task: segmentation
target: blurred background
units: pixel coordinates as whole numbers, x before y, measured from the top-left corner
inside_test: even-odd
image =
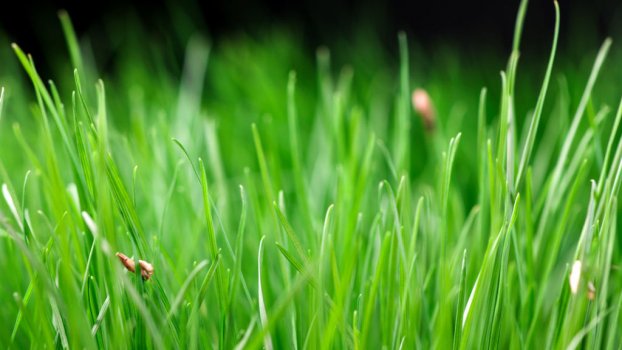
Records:
[[[325,46],[331,50],[333,67],[354,66],[358,78],[371,80],[381,68],[397,67],[397,32],[405,31],[411,47],[413,77],[417,85],[444,76],[464,76],[463,72],[468,69],[465,79],[472,81],[477,91],[481,86],[494,87],[499,85],[499,71],[504,69],[510,50],[519,0],[428,1],[391,0],[387,1],[277,0],[256,1],[240,0],[215,1],[183,0],[124,1],[118,0],[91,2],[72,0],[36,1],[14,1],[0,11],[0,62],[14,59],[8,43],[16,42],[27,52],[32,54],[43,77],[61,81],[69,68],[66,46],[57,13],[61,8],[68,11],[83,46],[90,54],[100,76],[114,80],[125,57],[141,50],[161,61],[170,73],[180,75],[188,40],[198,34],[209,43],[212,53],[230,52],[231,57],[225,60],[227,64],[240,55],[240,45],[248,48],[253,42],[259,47],[276,49],[279,45],[283,52],[274,62],[280,64],[277,83],[281,85],[290,69],[312,74],[317,47]],[[617,52],[617,41],[622,39],[622,2],[614,0],[560,0],[561,25],[557,65],[564,74],[582,73],[591,66],[595,52],[606,37],[614,38],[613,52]],[[533,76],[525,75],[518,82],[528,91],[539,87],[551,44],[554,21],[553,0],[531,0],[528,7],[521,47],[520,68],[532,72]],[[0,65],[0,77],[8,75],[8,64]],[[611,69],[609,74],[615,74],[620,69]]]
[[[102,77],[107,87],[110,118],[123,134],[130,131],[137,115],[144,115],[147,121],[168,123],[179,116],[178,93],[187,56],[205,60],[210,63],[194,65],[203,79],[198,86],[197,113],[216,120],[224,153],[239,153],[225,161],[225,173],[237,173],[256,160],[253,152],[239,152],[238,140],[251,139],[249,124],[254,123],[278,133],[287,134],[285,95],[289,70],[295,70],[298,76],[297,99],[303,129],[310,129],[318,110],[318,47],[330,51],[330,72],[336,84],[352,75],[350,103],[362,109],[368,120],[385,120],[393,113],[399,70],[398,31],[407,33],[409,47],[410,87],[425,87],[434,100],[439,117],[439,144],[445,144],[450,137],[462,131],[466,142],[474,142],[478,99],[481,87],[488,87],[488,121],[495,120],[499,107],[500,71],[505,69],[510,52],[519,0],[427,1],[332,1],[328,0],[264,1],[229,0],[225,1],[157,0],[146,2],[107,1],[103,2],[67,1],[36,2],[25,0],[15,2],[0,12],[0,82],[7,87],[6,116],[18,119],[21,114],[10,110],[25,105],[35,97],[8,43],[15,42],[33,57],[41,76],[55,81],[64,100],[69,102],[74,85],[72,66],[58,16],[60,8],[68,11],[77,33],[91,80]],[[560,0],[561,24],[558,52],[550,88],[553,98],[545,105],[544,122],[552,115],[565,115],[571,112],[552,114],[557,96],[576,107],[599,46],[608,36],[613,38],[612,51],[603,67],[604,77],[596,86],[588,112],[602,104],[615,106],[619,98],[622,70],[618,63],[622,57],[622,2],[602,0]],[[551,46],[555,18],[553,2],[548,0],[531,0],[528,6],[521,45],[516,94],[518,131],[523,129],[527,116],[535,104]],[[474,185],[475,169],[469,169],[461,179],[467,187]],[[471,150],[461,150],[465,166],[475,164]],[[390,122],[374,126],[378,135],[383,135]],[[418,156],[413,162],[422,168],[427,159]],[[289,154],[286,146],[275,146],[284,155]],[[142,101],[149,101],[147,109],[136,108]],[[564,127],[567,118],[559,117],[559,124]]]
[[[157,41],[175,40],[199,32],[218,44],[222,39],[243,35],[261,39],[270,30],[287,31],[311,53],[320,45],[335,46],[347,46],[363,35],[367,41],[376,40],[390,51],[396,51],[396,33],[401,30],[425,49],[433,50],[443,46],[450,46],[459,51],[466,59],[490,50],[504,56],[509,52],[515,19],[519,1],[474,0],[470,1],[421,1],[393,0],[387,1],[275,0],[257,1],[239,0],[215,1],[181,0],[127,1],[117,0],[94,2],[71,0],[41,1],[24,0],[11,2],[11,9],[5,8],[0,12],[0,27],[9,38],[37,56],[54,53],[64,42],[56,14],[59,9],[67,9],[79,34],[91,36],[93,48],[100,53],[108,52],[118,46],[123,37],[114,34],[121,28],[127,29],[128,23],[141,26]],[[619,37],[622,32],[622,2],[613,0],[560,0],[562,19],[560,51],[580,57],[588,47],[599,44],[606,36]],[[522,50],[526,56],[547,54],[554,17],[552,0],[536,0],[529,3]]]

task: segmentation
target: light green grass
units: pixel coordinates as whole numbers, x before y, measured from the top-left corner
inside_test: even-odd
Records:
[[[93,79],[98,73],[87,46],[81,47],[66,13],[60,15],[73,72],[57,86],[39,76],[34,59],[12,45],[22,71],[11,63],[0,91],[0,272],[0,322],[0,347],[13,349],[38,348],[221,348],[314,349],[511,348],[621,348],[622,286],[617,202],[622,173],[622,141],[619,135],[622,105],[611,108],[594,94],[600,74],[605,84],[618,84],[603,66],[612,42],[608,38],[594,56],[593,69],[564,74],[555,71],[560,15],[551,20],[549,60],[536,69],[520,70],[520,38],[528,1],[520,3],[511,55],[497,85],[477,90],[468,85],[469,67],[461,67],[463,74],[449,82],[442,73],[426,82],[438,112],[436,129],[428,133],[410,104],[411,89],[421,82],[405,35],[401,34],[393,66],[355,63],[336,74],[327,49],[319,49],[314,70],[287,37],[275,36],[265,42],[230,42],[211,48],[203,38],[193,37],[188,43],[180,79],[147,44],[125,51],[110,82]],[[148,282],[125,270],[114,254],[118,251],[153,264],[156,272]],[[578,291],[573,293],[568,282],[571,268],[577,259],[583,263]],[[521,93],[522,75],[542,80],[540,91]],[[30,96],[19,81],[25,75],[32,85]],[[595,287],[594,299],[588,297],[588,283]],[[296,73],[288,71],[288,62],[297,62]]]

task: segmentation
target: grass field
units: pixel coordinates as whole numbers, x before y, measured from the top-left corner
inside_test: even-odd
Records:
[[[316,57],[309,57],[288,33],[270,32],[264,40],[239,38],[213,44],[196,35],[188,40],[180,71],[166,46],[151,45],[144,30],[129,31],[125,42],[112,57],[94,57],[87,42],[76,39],[68,14],[59,15],[67,46],[54,83],[37,73],[36,65],[47,57],[30,57],[17,45],[0,53],[0,181],[3,187],[0,202],[0,347],[13,349],[72,348],[356,349],[471,348],[619,349],[622,345],[622,275],[618,199],[622,169],[620,68],[606,60],[619,59],[621,50],[608,39],[584,54],[591,62],[570,62],[556,52],[560,19],[559,11],[542,37],[551,42],[550,58],[522,67],[519,59],[520,39],[527,1],[518,10],[513,49],[506,64],[481,56],[482,67],[468,67],[450,54],[433,59],[412,48],[416,38],[396,35],[400,52],[385,54],[372,43],[353,44],[358,50],[331,55],[329,48],[319,48]],[[118,252],[153,264],[153,277],[141,279],[141,268],[130,273],[114,254]],[[431,112],[413,110],[411,94],[419,85],[426,88],[434,105]],[[108,62],[107,75],[99,81],[98,63]],[[496,81],[485,88],[478,84],[492,75]]]

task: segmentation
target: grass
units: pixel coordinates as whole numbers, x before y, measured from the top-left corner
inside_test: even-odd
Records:
[[[522,1],[518,12],[513,48],[499,85],[473,89],[468,69],[450,84],[441,73],[426,81],[437,111],[436,128],[428,131],[410,103],[411,93],[418,73],[405,35],[399,34],[399,64],[354,64],[335,74],[328,49],[318,49],[316,69],[289,38],[275,34],[267,43],[245,40],[212,47],[201,37],[189,39],[180,80],[162,55],[150,55],[155,48],[132,38],[109,81],[95,80],[98,71],[87,46],[81,46],[66,12],[60,15],[73,72],[61,79],[59,87],[39,76],[34,59],[13,44],[16,60],[8,60],[0,80],[0,179],[3,184],[0,208],[0,301],[0,345],[9,348],[292,348],[296,349],[361,348],[620,348],[621,290],[618,196],[622,172],[622,140],[619,134],[622,106],[608,108],[606,90],[617,82],[604,63],[612,43],[608,38],[594,56],[593,68],[563,75],[555,67],[567,65],[556,52],[561,15],[557,5],[547,66],[523,70],[529,80],[544,68],[540,92],[529,94],[521,89],[520,39],[528,1]],[[149,281],[124,269],[114,253],[118,252],[153,263],[156,272]],[[577,288],[569,283],[574,266],[580,266]],[[295,73],[284,69],[291,61],[301,64]]]

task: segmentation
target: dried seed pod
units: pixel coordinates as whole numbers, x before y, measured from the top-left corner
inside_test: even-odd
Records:
[[[141,271],[141,275],[144,280],[149,280],[154,273],[154,268],[152,264],[143,260],[139,260],[139,266]],[[132,272],[136,272],[136,265],[134,260],[128,257],[124,253],[117,252],[116,255],[128,271]]]
[[[412,96],[412,104],[414,109],[420,116],[423,122],[426,131],[430,132],[434,131],[436,122],[436,115],[434,107],[431,99],[427,91],[421,88],[418,88],[413,91]]]

